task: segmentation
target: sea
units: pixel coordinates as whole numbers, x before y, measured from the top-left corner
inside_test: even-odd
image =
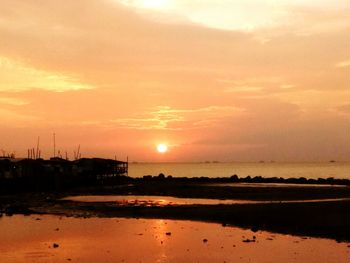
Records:
[[[151,175],[156,176],[162,173],[167,176],[170,175],[174,177],[229,177],[233,175],[238,175],[239,177],[254,176],[272,177],[293,178],[298,178],[302,177],[315,179],[320,178],[327,178],[331,177],[339,179],[350,179],[350,162],[299,163],[284,163],[270,162],[248,163],[235,162],[225,163],[216,162],[214,163],[129,163],[129,176],[134,177],[141,177],[145,175]]]

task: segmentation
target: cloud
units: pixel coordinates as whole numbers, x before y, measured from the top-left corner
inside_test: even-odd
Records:
[[[85,84],[81,83],[77,80],[71,77],[58,73],[50,72],[34,68],[28,65],[4,57],[0,57],[0,76],[1,80],[0,85],[0,91],[12,91],[16,92],[21,91],[36,89],[51,90],[51,91],[62,92],[72,90],[91,89],[92,86]]]
[[[20,106],[27,105],[30,103],[27,101],[22,99],[11,97],[0,97],[0,104],[5,104],[15,106]]]
[[[168,106],[158,106],[156,109],[147,114],[141,114],[141,116],[136,118],[121,118],[110,121],[119,127],[131,129],[148,130],[186,130],[200,127],[201,128],[211,126],[219,119],[221,119],[227,116],[231,116],[242,112],[243,110],[239,108],[231,106],[210,106],[202,108],[190,109],[175,109]]]
[[[333,0],[331,5],[329,1],[296,0],[284,0],[280,1],[270,0],[249,0],[241,1],[237,0],[223,1],[218,2],[214,0],[188,1],[189,0],[160,0],[156,1],[138,0],[119,0],[119,2],[128,7],[133,8],[142,15],[161,22],[171,23],[193,23],[212,28],[223,30],[254,31],[264,29],[292,27],[304,25],[300,32],[315,31],[319,31],[333,25],[341,26],[347,20],[339,16],[335,22],[335,17],[323,14],[341,13],[345,9],[350,8],[349,2],[344,0]],[[313,25],[305,27],[304,22],[309,19],[313,19]],[[265,42],[266,37],[259,40]],[[316,14],[322,13],[322,18]]]
[[[336,110],[344,114],[350,114],[350,104],[346,104],[336,107]]]
[[[37,123],[41,119],[36,116],[28,115],[30,114],[19,113],[15,111],[1,108],[0,111],[1,126],[14,127],[27,127],[33,125],[33,123]]]
[[[340,68],[350,67],[350,60],[348,60],[339,62],[335,65],[335,67]]]

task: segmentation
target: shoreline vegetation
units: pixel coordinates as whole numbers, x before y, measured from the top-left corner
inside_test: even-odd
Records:
[[[80,217],[114,217],[137,218],[154,218],[188,220],[193,220],[219,223],[225,226],[237,226],[250,229],[254,232],[261,230],[304,236],[330,238],[339,241],[350,242],[350,200],[329,201],[325,199],[350,198],[349,180],[332,178],[313,180],[315,179],[298,178],[294,179],[251,177],[240,178],[236,176],[225,178],[177,178],[161,174],[157,176],[145,176],[141,178],[134,178],[123,176],[113,178],[113,183],[107,180],[101,181],[94,186],[89,185],[52,191],[21,191],[9,193],[2,192],[0,196],[0,216],[10,216],[16,214],[47,214]],[[81,202],[61,200],[65,197],[78,195],[137,195],[170,196],[184,198],[230,199],[264,201],[281,201],[281,203],[246,204],[190,205],[173,205],[159,206],[133,205],[117,206],[115,202]],[[305,202],[286,203],[282,202],[289,200],[305,200]],[[324,202],[310,202],[316,199],[324,199]]]

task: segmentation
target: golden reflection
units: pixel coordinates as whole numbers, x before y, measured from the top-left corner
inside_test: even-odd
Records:
[[[166,253],[166,245],[167,247],[166,237],[167,233],[171,233],[167,231],[167,222],[166,224],[165,220],[159,219],[156,220],[154,220],[153,233],[154,237],[156,238],[157,244],[160,250],[157,256],[157,261],[155,262],[162,262],[166,261],[167,256]]]
[[[259,261],[263,263],[296,262],[308,262],[312,263],[327,262],[348,263],[349,250],[348,243],[338,243],[333,240],[313,238],[304,238],[288,235],[275,234],[264,232],[253,233],[253,231],[230,227],[223,227],[217,224],[212,224],[189,221],[181,221],[154,219],[92,218],[87,219],[49,216],[17,216],[9,217],[3,216],[0,220],[0,262],[24,263],[29,262],[66,262],[70,261],[79,263],[98,262],[142,262],[146,263],[163,262],[251,262]],[[247,239],[257,240],[250,243],[243,242]],[[265,251],[269,251],[268,258]],[[59,245],[56,249],[53,244]],[[207,242],[202,241],[207,238]]]

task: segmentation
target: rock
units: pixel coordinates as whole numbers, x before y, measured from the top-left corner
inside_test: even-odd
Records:
[[[207,243],[209,241],[207,239],[203,239],[203,243]]]
[[[169,236],[173,233],[170,232],[166,232],[166,235]]]
[[[4,211],[7,216],[13,216],[15,214],[29,215],[31,214],[31,210],[21,205],[8,205],[10,206],[6,207]]]
[[[259,231],[257,230],[259,230],[257,226],[253,226],[251,229],[251,231],[255,233]]]
[[[245,239],[243,240],[242,241],[242,242],[247,243],[255,242],[255,240],[253,239]]]
[[[59,244],[54,243],[53,246],[53,248],[58,248],[59,246]]]

